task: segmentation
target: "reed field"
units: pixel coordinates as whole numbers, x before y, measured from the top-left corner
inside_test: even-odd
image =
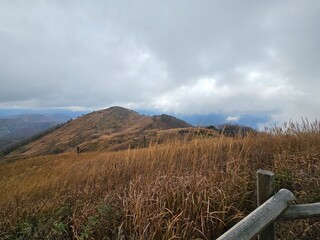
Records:
[[[212,138],[196,137],[192,140],[173,139],[161,144],[151,144],[148,148],[135,149],[113,152],[99,152],[79,154],[71,153],[37,157],[0,163],[0,239],[215,239],[256,208],[256,170],[262,168],[276,173],[276,190],[287,188],[295,194],[297,203],[305,203],[320,202],[320,128],[318,122],[312,123],[305,122],[301,125],[289,123],[277,128],[273,128],[267,133],[261,133],[241,138],[217,137]],[[320,219],[312,219],[277,223],[277,238],[282,239],[320,239]]]

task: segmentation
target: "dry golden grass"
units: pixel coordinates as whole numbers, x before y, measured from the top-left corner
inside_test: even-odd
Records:
[[[320,131],[308,132],[273,134],[264,134],[243,138],[229,138],[195,139],[191,141],[173,140],[163,145],[153,145],[148,148],[115,152],[76,154],[64,154],[33,158],[0,164],[0,239],[212,239],[216,238],[255,208],[255,171],[260,168],[273,171],[277,174],[276,183],[277,188],[286,187],[295,193],[299,203],[320,202],[320,190],[319,186],[320,174]],[[316,239],[316,235],[320,230],[319,223],[312,221],[295,221],[295,227],[287,223],[279,224],[278,236],[282,239]]]

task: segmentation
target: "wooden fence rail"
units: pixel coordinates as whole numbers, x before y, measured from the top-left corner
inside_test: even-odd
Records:
[[[307,204],[293,205],[289,206],[286,211],[282,214],[278,220],[283,220],[302,219],[314,217],[320,217],[320,203],[310,203],[312,204]]]
[[[274,173],[264,170],[257,170],[257,192],[258,208],[251,213],[217,239],[218,240],[248,240],[258,235],[260,240],[271,240],[275,239],[274,222],[281,220],[288,220],[315,217],[320,217],[320,203],[305,204],[297,205],[290,205],[294,199],[294,194],[290,191],[286,189],[282,189],[275,194],[274,193]]]

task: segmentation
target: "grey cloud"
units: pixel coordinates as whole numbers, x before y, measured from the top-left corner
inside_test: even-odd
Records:
[[[0,106],[20,105],[30,107],[68,107],[73,106],[97,108],[118,104],[140,108],[155,108],[162,110],[185,113],[230,112],[250,112],[269,111],[277,113],[274,119],[282,119],[305,115],[315,117],[320,103],[317,90],[320,86],[319,50],[320,32],[317,26],[320,16],[320,3],[316,1],[208,1],[99,1],[28,1],[8,0],[2,2],[0,13]]]

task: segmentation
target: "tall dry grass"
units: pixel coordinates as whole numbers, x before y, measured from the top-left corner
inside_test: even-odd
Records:
[[[298,202],[304,203],[320,201],[320,190],[319,186],[320,174],[320,131],[303,131],[294,133],[261,134],[244,138],[196,138],[192,141],[171,140],[162,145],[152,145],[148,148],[115,152],[108,152],[81,154],[65,154],[40,157],[0,164],[0,239],[213,239],[217,237],[254,209],[256,205],[255,194],[255,171],[260,168],[273,171],[277,174],[276,183],[277,188],[286,187],[295,193]],[[316,221],[300,221],[295,223],[298,228],[286,223],[279,224],[278,236],[282,239],[315,239],[320,228]]]

